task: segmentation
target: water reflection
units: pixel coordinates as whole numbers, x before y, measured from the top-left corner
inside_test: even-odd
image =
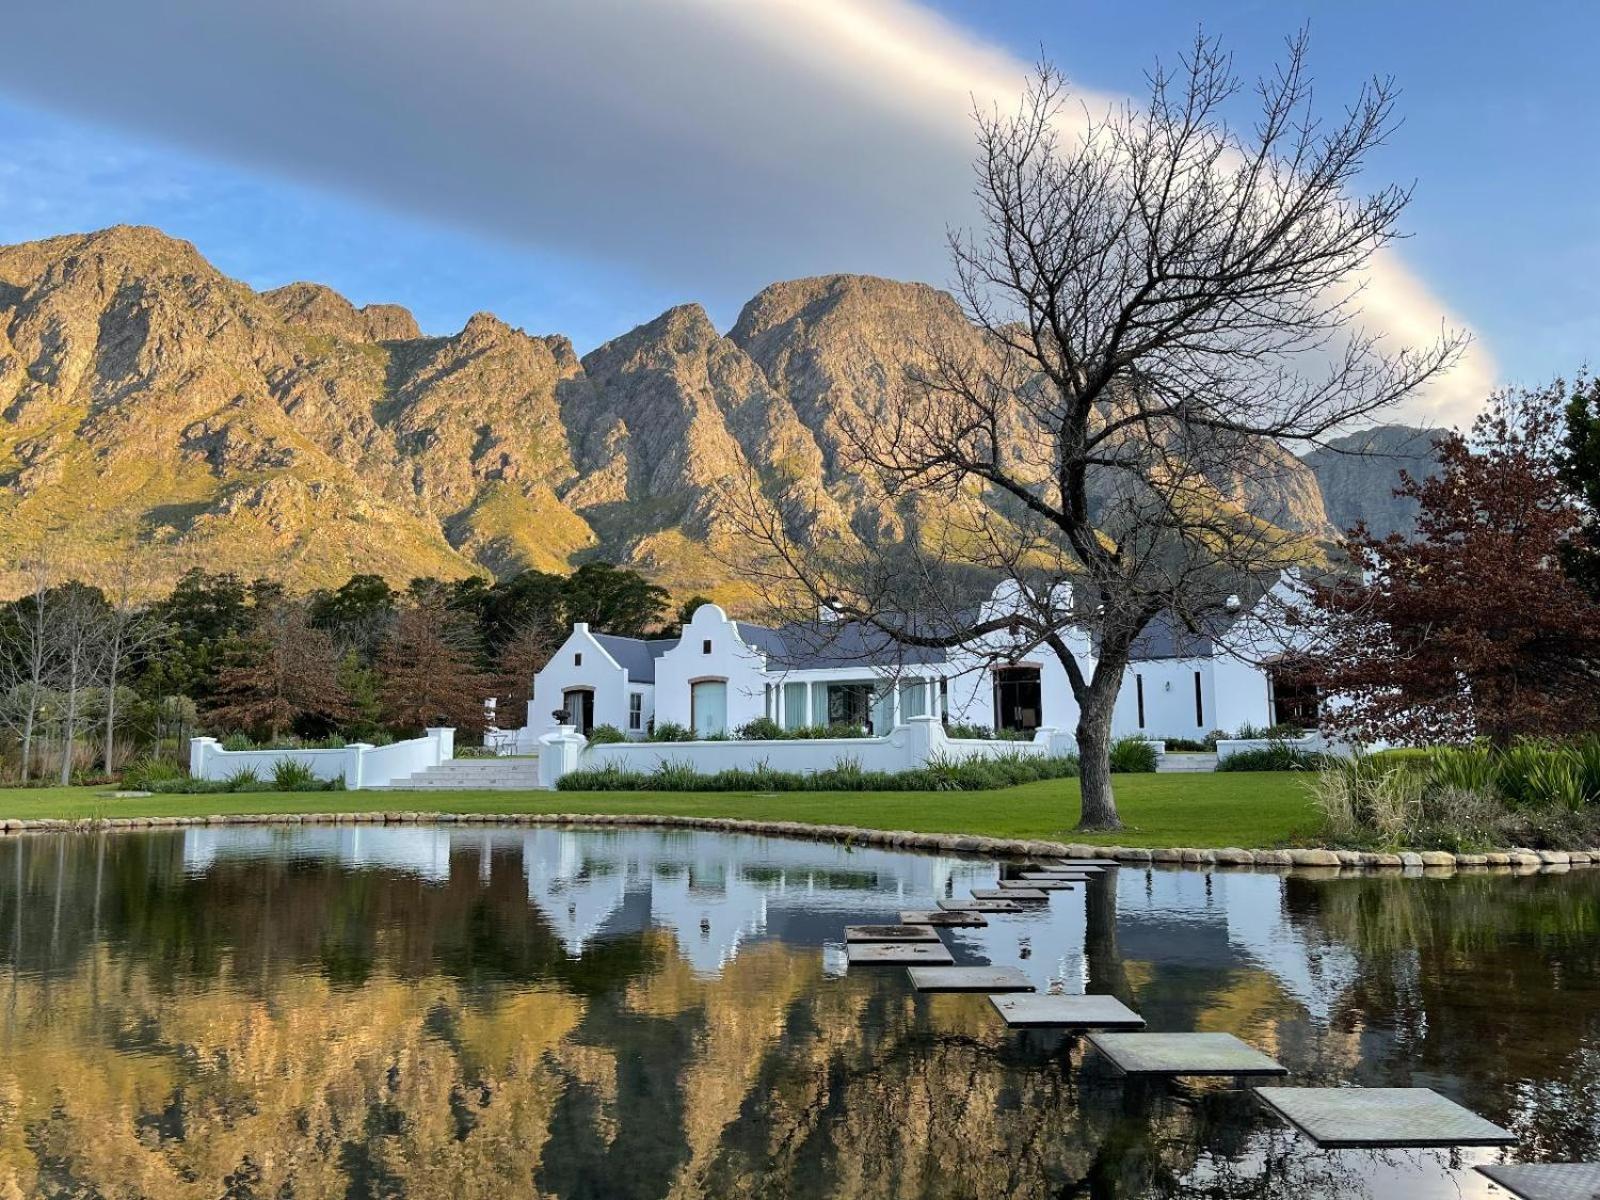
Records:
[[[1044,1197],[1484,1196],[1490,1188],[1467,1168],[1491,1154],[1318,1152],[1261,1112],[1245,1089],[1138,1085],[1111,1076],[1080,1044],[1050,1033],[1007,1034],[980,997],[914,996],[898,970],[841,972],[840,929],[993,882],[995,867],[980,862],[695,833],[393,827],[227,828],[0,842],[0,988],[0,1196]],[[1600,875],[1337,880],[1124,869],[984,929],[946,931],[958,959],[1019,966],[1039,986],[1113,993],[1145,1014],[1151,1028],[1231,1031],[1278,1056],[1301,1081],[1433,1086],[1521,1134],[1520,1157],[1555,1160],[1600,1154]]]

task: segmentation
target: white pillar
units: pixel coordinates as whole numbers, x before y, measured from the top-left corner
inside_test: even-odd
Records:
[[[812,681],[808,679],[805,683],[805,718],[802,724],[807,725],[826,723],[816,721],[813,699],[813,688]]]
[[[190,759],[189,770],[192,778],[206,779],[207,761],[212,751],[218,744],[217,739],[210,737],[192,737],[190,745]]]
[[[345,758],[343,774],[346,790],[358,790],[367,785],[364,766],[364,759],[367,752],[374,748],[370,743],[350,743],[345,748]]]
[[[891,689],[890,702],[891,729],[897,727],[901,724],[900,705],[900,686],[897,681]]]
[[[554,788],[561,777],[577,768],[580,755],[588,740],[571,725],[560,725],[556,731],[540,739],[539,772],[541,787]]]
[[[426,729],[427,735],[433,740],[435,748],[435,765],[453,759],[454,741],[454,735],[455,731],[453,727],[434,727]]]
[[[781,680],[773,685],[776,689],[775,704],[774,708],[775,714],[774,719],[781,730],[786,727],[785,699],[786,685]]]

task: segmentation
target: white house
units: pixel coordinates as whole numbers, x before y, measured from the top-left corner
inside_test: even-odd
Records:
[[[1073,731],[1079,715],[1064,668],[1047,647],[1010,661],[995,651],[1004,649],[1005,637],[950,650],[897,646],[887,636],[858,623],[826,620],[774,629],[730,618],[720,607],[708,603],[697,610],[678,638],[637,639],[596,633],[580,623],[536,678],[526,726],[518,734],[518,750],[532,752],[565,712],[582,733],[606,724],[642,739],[656,726],[675,723],[703,738],[730,735],[756,718],[767,717],[786,729],[845,723],[882,734],[916,716],[937,714],[948,723],[1031,733],[1040,728]],[[1266,619],[1267,606],[1294,603],[1294,582],[1285,580],[1254,607],[1196,634],[1168,618],[1155,621],[1139,643],[1114,714],[1116,736],[1143,735],[1152,739],[1201,738],[1208,732],[1289,722],[1314,723],[1315,698],[1293,691],[1276,679],[1274,663],[1289,647],[1281,621]],[[1016,585],[1003,584],[986,603],[984,617],[1013,610]],[[1092,649],[1086,635],[1073,633],[1067,639],[1085,668],[1092,669]]]

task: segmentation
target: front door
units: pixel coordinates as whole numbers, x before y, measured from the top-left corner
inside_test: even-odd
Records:
[[[563,705],[569,717],[569,721],[574,724],[579,732],[586,736],[593,732],[594,724],[594,692],[590,689],[573,689],[564,693]]]
[[[695,737],[702,738],[722,735],[727,732],[727,711],[726,682],[720,680],[695,682],[691,686],[691,718]]]

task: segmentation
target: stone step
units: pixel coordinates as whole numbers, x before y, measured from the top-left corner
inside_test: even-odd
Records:
[[[1157,772],[1168,773],[1213,772],[1217,769],[1217,759],[1215,754],[1184,754],[1172,753],[1160,757],[1157,761]]]
[[[538,757],[487,759],[453,759],[392,783],[387,790],[413,790],[436,791],[459,790],[514,790],[523,791],[540,789]]]

